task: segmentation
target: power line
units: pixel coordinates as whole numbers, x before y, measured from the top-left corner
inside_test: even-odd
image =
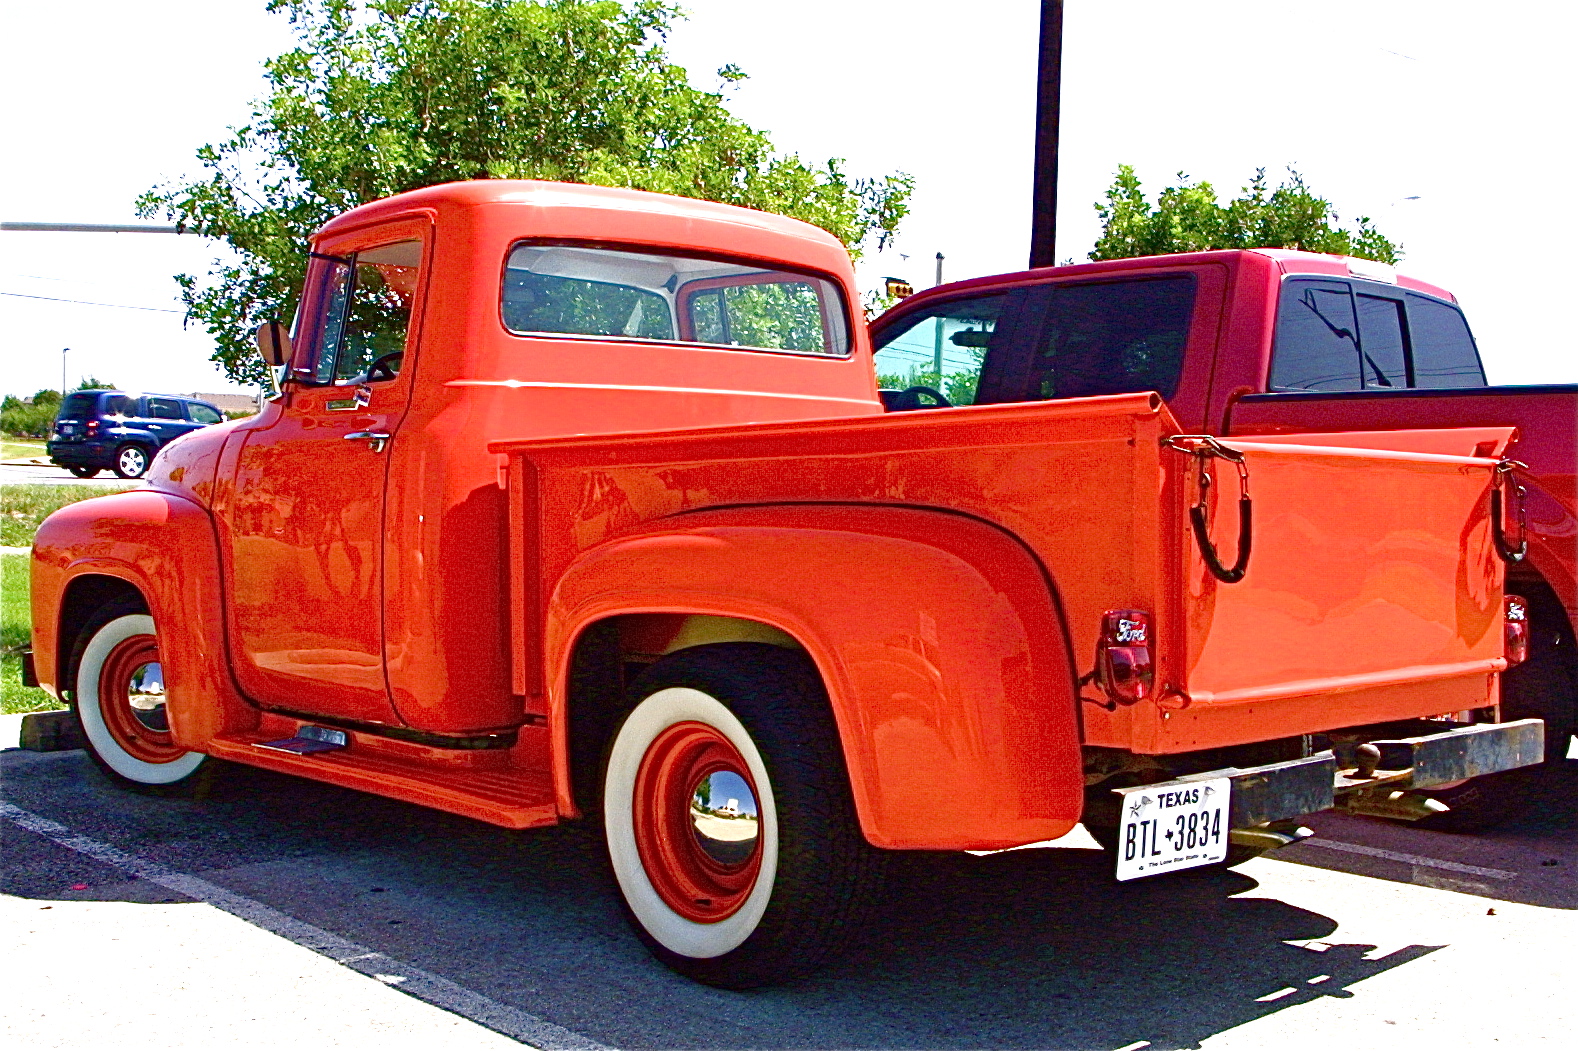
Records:
[[[184,314],[185,310],[176,310],[168,308],[157,308],[119,304],[112,304],[88,301],[5,292],[0,292],[0,295],[82,305],[89,305],[103,307]]]

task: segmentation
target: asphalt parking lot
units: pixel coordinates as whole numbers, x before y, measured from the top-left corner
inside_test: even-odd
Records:
[[[1578,1012],[1571,988],[1578,924],[1578,763],[1570,760],[1529,817],[1486,837],[1456,837],[1331,815],[1319,820],[1323,838],[1238,868],[1115,884],[1096,849],[1034,849],[986,855],[903,856],[885,907],[849,957],[798,984],[740,995],[695,986],[657,966],[627,932],[603,871],[596,833],[580,826],[512,833],[437,812],[236,766],[200,801],[133,796],[104,785],[81,752],[0,752],[6,936],[27,992],[11,998],[5,1034],[10,1047],[440,1047],[803,1048],[1224,1048],[1382,1045],[1388,1048],[1569,1047]]]

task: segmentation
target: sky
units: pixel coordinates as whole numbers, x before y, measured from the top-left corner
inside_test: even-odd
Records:
[[[1366,214],[1405,251],[1401,271],[1453,290],[1469,316],[1493,383],[1578,382],[1578,335],[1560,319],[1572,294],[1561,258],[1578,239],[1578,212],[1564,205],[1572,163],[1578,67],[1570,58],[1578,5],[1542,1],[1493,5],[1405,0],[1326,0],[1321,5],[1224,0],[1066,0],[1058,258],[1083,260],[1100,230],[1094,209],[1120,163],[1132,164],[1153,194],[1183,172],[1233,197],[1259,166],[1278,179],[1290,164],[1347,219]],[[975,5],[864,0],[685,0],[692,17],[675,28],[668,48],[699,88],[718,89],[717,67],[734,62],[750,79],[725,89],[733,113],[770,133],[777,148],[817,161],[839,156],[853,176],[908,172],[918,183],[910,215],[892,249],[863,261],[858,272],[867,288],[892,275],[929,288],[940,251],[946,281],[1024,268],[1028,249],[1038,0],[993,0]],[[94,223],[136,222],[132,201],[150,186],[197,173],[194,151],[247,119],[249,101],[262,93],[261,62],[291,45],[285,19],[264,13],[264,0],[85,0],[73,5],[14,5],[5,21],[12,47],[0,76],[8,163],[0,168],[0,220]],[[0,393],[26,393],[91,376],[123,386],[177,392],[233,390],[208,359],[213,344],[203,331],[184,327],[172,274],[205,271],[220,249],[198,238],[157,235],[0,232]]]

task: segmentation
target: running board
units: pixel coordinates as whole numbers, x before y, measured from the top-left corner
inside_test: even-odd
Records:
[[[557,824],[559,819],[553,789],[545,768],[522,769],[510,764],[511,754],[497,751],[464,753],[482,759],[469,764],[435,762],[424,754],[425,749],[411,748],[417,755],[395,753],[374,738],[351,735],[344,746],[304,754],[283,745],[310,736],[301,732],[319,729],[302,726],[295,737],[279,740],[274,733],[236,734],[210,739],[205,751],[214,757],[319,781],[449,812],[511,829],[522,829]]]

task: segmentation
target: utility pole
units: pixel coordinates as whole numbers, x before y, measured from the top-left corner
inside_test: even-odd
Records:
[[[62,348],[62,373],[61,394],[63,400],[67,392],[67,358],[70,348]]]
[[[1028,266],[1035,268],[1056,265],[1056,221],[1063,7],[1063,0],[1042,0],[1038,68],[1031,240]]]
[[[939,316],[934,323],[934,370],[939,390],[942,384],[943,368],[943,319]],[[936,255],[936,267],[934,287],[940,286],[943,282],[943,272],[944,254],[939,251]]]

